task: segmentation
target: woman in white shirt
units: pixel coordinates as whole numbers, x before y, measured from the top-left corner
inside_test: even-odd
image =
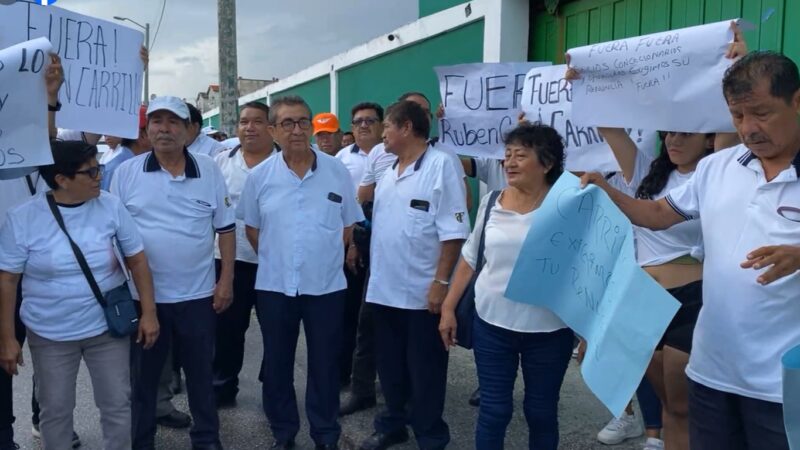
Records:
[[[110,336],[104,313],[76,259],[67,237],[58,224],[48,204],[51,195],[70,235],[82,252],[101,291],[107,292],[124,284],[127,278],[116,256],[112,241],[115,237],[139,291],[141,311],[137,341],[148,348],[154,344],[158,336],[152,281],[141,238],[129,213],[117,198],[100,190],[101,169],[96,160],[97,147],[76,141],[53,141],[52,146],[54,164],[40,168],[41,176],[53,191],[35,197],[9,211],[0,232],[0,366],[10,374],[16,374],[21,358],[20,346],[15,337],[14,313],[17,286],[22,277],[22,303],[20,315],[26,328],[38,387],[37,397],[41,406],[40,429],[44,450],[65,450],[71,448],[76,378],[81,359],[85,361],[93,384],[95,401],[100,411],[105,449],[129,449],[131,445],[131,419],[129,353],[131,345],[129,337],[119,338]]]
[[[442,310],[439,328],[445,347],[455,345],[456,327],[455,309],[473,273],[479,259],[478,250],[485,208],[492,208],[485,230],[485,264],[478,276],[475,286],[476,313],[473,331],[473,343],[481,396],[476,432],[476,449],[503,449],[506,430],[513,414],[513,391],[516,375],[521,362],[525,388],[523,407],[530,433],[529,449],[557,450],[559,438],[557,413],[559,393],[572,352],[574,334],[553,312],[544,308],[511,301],[503,295],[527,232],[534,220],[536,210],[564,169],[564,148],[561,136],[551,127],[526,123],[512,130],[505,138],[506,147],[504,165],[508,184],[494,204],[488,205],[489,194],[482,199],[474,230],[465,244]]]

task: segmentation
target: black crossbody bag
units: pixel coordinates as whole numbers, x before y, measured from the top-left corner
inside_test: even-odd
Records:
[[[484,219],[481,231],[478,250],[478,256],[475,271],[458,304],[455,313],[457,322],[456,335],[456,344],[466,349],[472,349],[473,345],[473,322],[475,314],[475,283],[483,267],[485,260],[484,256],[485,244],[485,233],[488,222],[491,215],[491,211],[499,196],[502,191],[493,191],[490,195],[484,214]]]
[[[127,337],[137,331],[139,318],[133,299],[126,283],[103,294],[97,284],[95,279],[81,250],[72,239],[65,226],[62,216],[51,192],[46,195],[49,207],[57,223],[68,239],[76,259],[105,315],[110,335],[118,338]]]

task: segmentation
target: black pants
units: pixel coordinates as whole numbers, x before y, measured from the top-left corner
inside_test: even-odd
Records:
[[[212,382],[213,374],[212,370],[216,321],[216,315],[212,306],[212,297],[170,304],[157,304],[157,314],[160,326],[160,337],[152,348],[144,351],[141,345],[133,343],[131,371],[133,379],[132,402],[133,449],[153,449],[156,430],[156,396],[161,373],[172,339],[177,343],[174,347],[186,376],[186,387],[193,423],[190,433],[192,444],[200,446],[219,443],[219,425]]]
[[[784,425],[782,404],[755,399],[716,390],[689,380],[689,419],[690,445],[692,450],[714,450],[718,449],[735,450],[790,450]]]
[[[376,371],[375,354],[373,305],[365,302],[366,288],[369,278],[369,271],[367,270],[363,285],[361,303],[358,320],[355,349],[353,353],[352,362],[352,379],[351,392],[358,397],[375,397],[376,394],[375,389]]]
[[[376,361],[381,384],[387,407],[375,417],[375,428],[378,432],[391,433],[405,428],[407,422],[411,424],[418,446],[421,450],[444,449],[450,440],[449,429],[442,417],[444,408],[447,377],[448,355],[441,341],[438,329],[440,316],[424,310],[408,310],[373,304],[375,327]]]
[[[294,438],[300,429],[299,416],[294,385],[294,370],[295,356],[301,321],[305,332],[307,351],[306,409],[312,438],[317,445],[338,443],[341,430],[338,420],[339,398],[339,366],[338,356],[341,349],[342,323],[345,290],[319,296],[303,295],[291,297],[276,292],[258,291],[256,306],[264,345],[264,363],[262,397],[263,406],[275,439],[283,443]]]
[[[0,370],[0,445],[6,445],[12,443],[14,438],[13,425],[15,418],[13,412],[13,396],[12,381],[13,377],[3,370]],[[20,319],[19,312],[22,300],[21,291],[21,281],[17,288],[17,294],[15,314],[15,336],[21,347],[25,341],[26,333],[26,328]],[[35,401],[35,396],[31,401]],[[36,406],[38,410],[38,404]]]
[[[360,312],[365,283],[365,269],[361,267],[355,275],[346,266],[344,270],[347,281],[347,289],[345,295],[345,301],[342,330],[342,349],[339,356],[340,364],[340,384],[343,386],[350,384],[353,365],[354,353],[356,349]]]
[[[213,383],[215,392],[218,397],[235,398],[239,390],[239,374],[243,365],[245,346],[245,334],[249,327],[256,296],[255,283],[258,265],[237,260],[234,267],[233,302],[227,310],[217,316],[217,328],[213,366]],[[220,261],[216,259],[216,270],[218,279],[220,270]]]

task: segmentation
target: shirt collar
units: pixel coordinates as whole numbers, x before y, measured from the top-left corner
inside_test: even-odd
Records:
[[[427,153],[428,149],[427,149],[419,156],[414,165],[414,170],[415,172],[419,170],[421,166],[425,156]],[[399,159],[400,158],[396,159],[392,167],[394,170],[399,164]]]
[[[186,147],[184,147],[183,153],[186,160],[184,172],[184,176],[187,178],[200,178],[200,171],[194,156],[190,154]],[[144,172],[156,172],[162,169],[158,161],[154,150],[151,150],[146,159],[144,165]]]
[[[752,161],[757,159],[756,155],[748,149],[745,153],[740,156],[737,160],[742,166],[747,167]],[[796,172],[797,178],[800,179],[800,151],[798,151],[792,161],[792,165]]]
[[[360,152],[360,149],[358,145],[354,143],[351,148],[350,151],[350,153],[356,154]]]
[[[797,152],[799,153],[796,153],[795,157],[792,162],[792,163],[794,167],[798,178],[800,179],[800,151]]]

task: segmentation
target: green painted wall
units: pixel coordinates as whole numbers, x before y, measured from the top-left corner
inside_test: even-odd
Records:
[[[758,29],[745,33],[749,49],[779,50],[800,63],[800,40],[791,25],[800,23],[800,1],[796,0],[579,0],[563,4],[556,17],[545,12],[534,13],[529,39],[529,60],[547,60],[557,63],[563,63],[563,55],[567,49],[583,45],[741,17],[756,25]]]
[[[420,91],[430,98],[434,109],[439,105],[438,83],[433,67],[440,65],[448,65],[483,61],[483,22],[482,20],[434,37],[413,45],[342,70],[338,74],[338,112],[343,130],[350,130],[350,109],[356,104],[365,101],[377,102],[385,107],[394,102],[398,96],[407,91]]]
[[[311,108],[313,114],[330,111],[330,78],[328,75],[321,77],[279,92],[274,92],[269,95],[271,99],[286,95],[298,95],[305,99]]]
[[[419,0],[419,17],[421,18],[426,16],[431,15],[462,3],[468,3],[464,0]]]

